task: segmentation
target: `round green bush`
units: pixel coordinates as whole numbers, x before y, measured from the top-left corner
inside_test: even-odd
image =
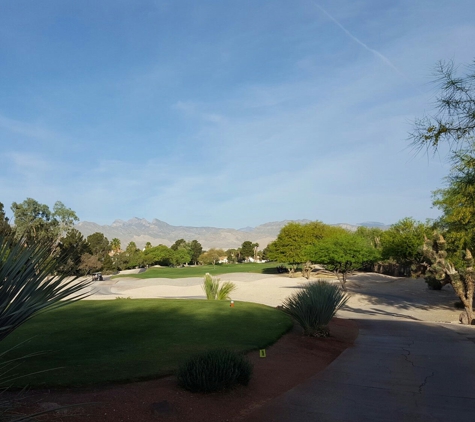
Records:
[[[241,354],[225,349],[216,349],[194,356],[184,363],[178,370],[177,376],[179,385],[184,388],[192,392],[198,392],[207,393],[229,389],[233,387],[237,384],[248,385],[252,374],[253,367],[248,358]]]

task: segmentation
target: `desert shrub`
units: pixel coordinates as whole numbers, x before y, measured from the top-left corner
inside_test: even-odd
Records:
[[[208,300],[225,300],[230,298],[230,294],[236,289],[236,285],[233,283],[228,281],[223,283],[220,288],[220,278],[213,278],[208,272],[204,278],[203,286],[202,286]]]
[[[336,284],[331,284],[323,280],[319,280],[309,283],[283,301],[282,309],[283,311],[295,319],[299,325],[303,328],[305,335],[310,336],[322,337],[330,335],[328,325],[331,320],[339,309],[346,303],[349,298]]]
[[[252,374],[253,367],[251,362],[244,355],[236,353],[227,349],[216,349],[194,356],[184,363],[178,370],[177,376],[179,385],[184,388],[192,392],[198,392],[207,393],[224,390],[234,387],[237,384],[248,385]]]

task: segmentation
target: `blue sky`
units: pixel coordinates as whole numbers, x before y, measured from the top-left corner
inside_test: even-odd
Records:
[[[156,0],[48,1],[0,0],[0,200],[8,211],[12,202],[33,198],[52,207],[56,199],[75,210],[81,220],[110,225],[115,219],[156,218],[174,225],[227,227],[237,228],[288,219],[317,219],[327,223],[377,221],[391,224],[408,215],[420,220],[437,217],[438,210],[431,208],[431,192],[441,186],[449,167],[445,150],[435,156],[417,155],[409,147],[408,134],[415,118],[432,112],[438,88],[433,84],[435,63],[440,60],[452,60],[462,67],[475,59],[475,2],[471,0],[321,0],[264,0],[166,1]]]

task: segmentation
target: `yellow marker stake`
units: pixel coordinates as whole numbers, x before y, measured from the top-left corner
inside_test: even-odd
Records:
[[[260,356],[261,358],[265,358],[266,357],[266,353],[265,349],[260,349]]]

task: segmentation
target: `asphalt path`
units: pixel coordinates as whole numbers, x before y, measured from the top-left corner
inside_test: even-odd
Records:
[[[305,383],[289,391],[254,413],[245,421],[273,421],[277,422],[298,421],[340,422],[379,421],[395,422],[412,421],[468,422],[475,420],[475,331],[470,327],[455,326],[447,327],[438,324],[399,320],[389,321],[369,317],[359,320],[360,334],[353,348],[348,349],[328,367]]]

